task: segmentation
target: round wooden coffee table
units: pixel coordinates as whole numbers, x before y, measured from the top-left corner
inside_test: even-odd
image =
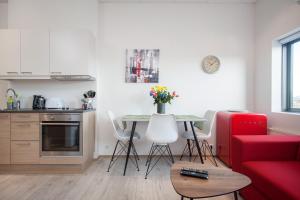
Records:
[[[174,188],[177,193],[181,195],[181,199],[186,198],[193,199],[206,198],[224,195],[234,193],[234,199],[237,200],[238,196],[237,192],[241,189],[249,185],[251,181],[248,177],[242,174],[235,172],[231,171],[230,169],[214,167],[206,167],[199,163],[185,162],[176,162],[171,169],[171,181]],[[180,171],[182,167],[189,168],[194,168],[208,171],[209,176],[208,180],[205,180],[197,178],[184,176],[180,175]]]

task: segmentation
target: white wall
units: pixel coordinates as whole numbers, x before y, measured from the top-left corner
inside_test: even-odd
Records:
[[[6,3],[1,3],[0,1],[0,29],[4,29],[7,28],[8,24],[8,4]]]
[[[281,36],[300,27],[300,6],[293,0],[258,0],[256,6],[256,58],[255,83],[255,111],[268,114],[269,120],[269,126],[284,132],[300,134],[300,115],[275,112],[271,111],[272,99],[272,41]],[[279,75],[278,80],[273,80],[274,84],[281,81]]]
[[[100,128],[98,145],[100,154],[111,154],[115,140],[113,137],[112,128],[105,112],[110,109],[118,116],[129,114],[152,114],[155,110],[152,100],[149,96],[149,89],[152,84],[129,84],[124,82],[125,70],[125,48],[160,48],[160,84],[165,85],[178,92],[180,96],[172,105],[168,105],[166,110],[170,113],[203,115],[207,109],[221,110],[226,109],[252,109],[253,103],[252,81],[253,71],[254,15],[254,4],[238,4],[232,3],[228,4],[200,3],[169,3],[105,3],[99,5],[98,32],[100,69],[99,102],[98,106],[100,114],[99,124]],[[212,53],[221,59],[221,70],[212,75],[205,74],[201,69],[200,64],[203,57]],[[150,143],[144,140],[137,143],[138,152],[146,154],[150,147]],[[184,140],[173,145],[174,154],[179,154],[183,150]],[[145,130],[145,124],[138,124],[137,130],[143,135]]]
[[[8,0],[8,26],[11,28],[37,28],[56,29],[60,28],[67,29],[67,28],[74,29],[87,29],[96,32],[97,22],[97,0]]]
[[[0,2],[0,29],[6,29],[7,27],[8,22],[7,11],[7,7],[8,7],[7,3]],[[3,109],[6,105],[6,99],[5,97],[7,88],[9,87],[9,82],[7,81],[0,81],[0,109]]]

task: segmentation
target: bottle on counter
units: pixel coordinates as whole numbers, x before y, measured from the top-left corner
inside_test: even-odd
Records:
[[[12,110],[14,106],[14,100],[12,96],[9,96],[7,100],[7,109]]]

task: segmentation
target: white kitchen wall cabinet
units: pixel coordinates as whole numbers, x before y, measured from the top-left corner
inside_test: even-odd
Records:
[[[21,30],[21,67],[20,71],[21,75],[28,76],[38,76],[49,75],[49,67],[50,63],[49,52],[49,31],[47,30]]]
[[[19,30],[5,29],[1,30],[0,31],[0,76],[16,76],[20,74],[20,32]]]
[[[95,40],[92,34],[88,31],[77,31],[64,30],[62,31],[50,31],[50,75],[89,75],[93,76],[95,67]]]
[[[13,30],[7,29],[5,30],[0,30],[0,79],[51,79],[49,78],[60,80],[94,80],[96,68],[95,63],[96,57],[95,38],[91,32],[84,30],[57,30],[51,31],[44,29]]]

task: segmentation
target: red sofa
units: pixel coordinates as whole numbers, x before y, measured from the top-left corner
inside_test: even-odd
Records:
[[[231,153],[232,149],[232,135],[267,135],[267,116],[263,114],[252,113],[236,112],[229,112],[223,111],[217,113],[216,126],[216,147],[217,157],[230,168],[232,165],[232,157]]]
[[[300,136],[263,135],[258,135],[256,136],[233,136],[232,145],[232,169],[248,176],[252,180],[252,184],[241,191],[241,195],[247,200],[300,200]]]

